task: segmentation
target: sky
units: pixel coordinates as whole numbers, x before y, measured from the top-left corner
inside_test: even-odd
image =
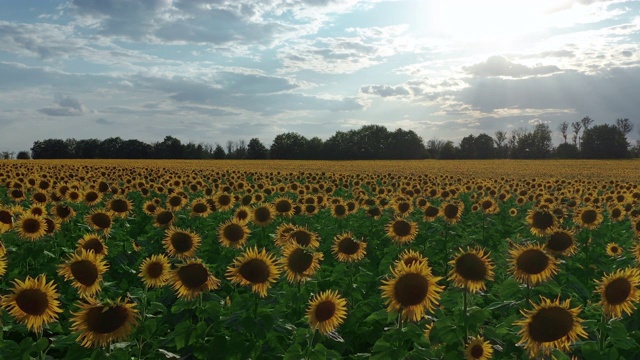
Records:
[[[371,124],[414,131],[426,141],[433,139],[458,141],[466,135],[531,128],[542,121],[554,131],[554,143],[560,143],[559,124],[591,117],[595,124],[615,123],[616,118],[627,118],[640,127],[640,1],[554,0],[216,0],[104,0],[40,1],[4,0],[0,4],[0,150],[28,150],[35,141],[51,138],[102,139],[116,136],[153,143],[171,135],[185,142],[216,144],[258,138],[268,147],[276,135],[289,131],[326,140],[337,131],[346,131]],[[640,136],[636,130],[628,136],[631,142]]]

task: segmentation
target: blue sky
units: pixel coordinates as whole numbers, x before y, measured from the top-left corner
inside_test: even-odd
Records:
[[[0,5],[0,150],[28,150],[34,141],[49,138],[103,139],[111,136],[155,142],[170,134],[185,142],[223,143],[256,137],[268,145],[277,134],[291,131],[327,139],[332,134],[370,124],[416,131],[425,141],[434,138],[458,141],[465,135],[532,128],[538,122],[548,123],[559,143],[558,124],[590,116],[598,124],[615,122],[615,118],[629,118],[640,129],[640,2],[580,0],[458,0],[442,1],[420,0],[136,0],[4,1]],[[635,130],[628,138],[633,141],[640,136]]]

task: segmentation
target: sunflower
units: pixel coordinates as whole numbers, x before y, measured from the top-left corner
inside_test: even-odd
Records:
[[[431,222],[435,220],[438,216],[440,213],[440,208],[429,203],[427,203],[423,208],[422,206],[423,214],[423,220],[426,222]]]
[[[558,272],[557,260],[544,252],[542,245],[520,245],[516,244],[510,251],[510,271],[514,273],[514,276],[517,281],[533,286],[545,281],[549,279]]]
[[[221,244],[226,247],[240,248],[246,243],[249,236],[251,232],[245,223],[241,221],[234,217],[234,218],[223,223],[219,225],[218,230],[218,239]]]
[[[509,210],[509,214],[512,218],[513,217],[517,216],[518,212],[519,211],[515,208],[510,208]]]
[[[451,202],[443,202],[441,205],[440,211],[442,214],[444,219],[447,223],[454,224],[460,221],[462,214],[464,210],[464,204],[459,201],[453,201]]]
[[[232,265],[227,268],[226,277],[234,284],[239,284],[243,286],[247,286],[251,285],[253,292],[258,294],[262,297],[266,297],[267,291],[271,284],[276,282],[280,274],[281,270],[279,266],[275,260],[274,255],[269,253],[263,248],[259,253],[257,247],[247,249],[241,256],[235,258]]]
[[[164,209],[158,208],[154,214],[154,220],[153,227],[170,227],[176,219],[176,217],[172,211]]]
[[[128,199],[121,197],[116,197],[111,200],[108,205],[109,210],[113,216],[121,218],[125,218],[132,209],[131,203]]]
[[[499,209],[499,207],[497,203],[493,198],[489,197],[485,197],[481,199],[480,199],[478,203],[478,204],[482,210],[485,214],[494,214],[498,213]]]
[[[636,268],[627,268],[625,269],[619,269],[610,275],[605,275],[601,281],[596,280],[597,286],[596,292],[600,293],[601,299],[599,304],[603,306],[603,313],[607,316],[615,318],[621,318],[623,310],[626,314],[631,315],[635,309],[637,303],[640,302],[640,291],[637,286],[640,286],[640,270]]]
[[[292,201],[288,198],[284,197],[279,197],[273,201],[273,207],[274,209],[277,214],[282,216],[289,217],[293,216],[294,212],[294,205]]]
[[[32,204],[26,211],[26,213],[36,216],[44,216],[47,212],[44,206],[36,204]]]
[[[43,326],[57,320],[58,313],[62,313],[58,299],[60,296],[53,281],[47,283],[45,274],[42,274],[34,279],[28,276],[24,282],[20,280],[13,280],[14,287],[12,293],[2,298],[2,305],[7,311],[11,315],[15,318],[17,322],[25,324],[28,330],[41,333]]]
[[[264,204],[253,208],[252,213],[251,220],[257,225],[262,226],[266,226],[271,223],[274,219],[275,211],[272,205],[268,204]]]
[[[332,247],[332,252],[339,262],[356,262],[362,260],[366,254],[367,243],[362,240],[355,238],[353,234],[349,232],[345,232],[335,236]]]
[[[486,360],[491,359],[493,354],[493,350],[489,341],[484,341],[484,339],[482,336],[472,337],[466,347],[465,352],[465,360]]]
[[[574,215],[574,222],[580,226],[587,229],[596,229],[602,223],[603,219],[602,211],[591,206],[587,206],[577,210]]]
[[[245,223],[245,224],[250,222],[251,220],[252,212],[250,208],[246,206],[240,206],[235,212],[233,216],[236,219],[240,222]]]
[[[41,238],[46,234],[47,226],[44,217],[26,214],[19,218],[15,225],[16,230],[19,236],[24,239],[31,241],[35,241]]]
[[[282,246],[286,244],[287,242],[288,236],[291,232],[295,231],[298,227],[295,225],[291,223],[281,223],[275,230],[275,241],[278,246]]]
[[[640,217],[637,218],[632,220],[631,223],[631,224],[636,236],[639,237],[640,237]]]
[[[92,251],[82,249],[80,251],[69,255],[68,260],[59,267],[58,274],[63,277],[67,281],[72,281],[71,285],[78,290],[79,295],[83,298],[91,298],[101,290],[101,284],[102,278],[108,267],[108,265],[101,255],[97,255]]]
[[[72,208],[67,205],[63,204],[58,204],[53,208],[52,213],[56,218],[61,220],[62,222],[66,222],[68,221],[75,216],[75,212]]]
[[[158,205],[152,200],[148,200],[143,203],[142,208],[143,212],[148,215],[153,216],[158,209]]]
[[[32,192],[31,198],[33,202],[33,203],[41,205],[46,205],[49,199],[48,195],[45,192],[41,191],[37,191],[33,193]]]
[[[549,235],[555,231],[557,226],[557,221],[555,217],[549,209],[539,208],[529,210],[526,220],[530,226],[530,230],[533,235],[542,237]]]
[[[9,231],[13,226],[13,214],[8,209],[2,208],[0,206],[0,234]]]
[[[136,304],[119,298],[115,301],[109,301],[102,303],[95,299],[89,299],[85,302],[79,304],[79,311],[72,313],[72,320],[71,330],[79,333],[77,340],[84,347],[105,347],[111,344],[112,342],[126,340],[138,322],[139,316]]]
[[[452,260],[448,263],[452,266],[448,278],[454,282],[454,286],[463,288],[472,293],[486,290],[485,281],[493,279],[494,275],[493,269],[495,266],[489,257],[489,253],[485,254],[482,248],[477,247],[474,249],[467,248],[466,252],[460,248],[460,253]]]
[[[171,277],[169,260],[163,253],[158,255],[152,255],[144,260],[140,266],[139,271],[140,269],[139,275],[147,288],[156,287],[161,287],[167,284]]]
[[[544,249],[548,252],[553,255],[561,255],[568,256],[573,255],[576,251],[576,246],[574,238],[574,232],[571,230],[567,230],[561,229],[553,232],[547,239]]]
[[[276,245],[283,246],[290,242],[294,242],[301,246],[316,249],[319,245],[319,236],[314,232],[309,231],[306,227],[297,226],[294,230],[288,233],[287,237],[283,240],[284,239],[276,239]]]
[[[382,298],[386,298],[387,312],[395,312],[402,311],[402,318],[414,321],[419,321],[425,314],[426,310],[431,311],[438,305],[440,294],[445,288],[437,284],[441,277],[436,277],[432,275],[431,270],[426,264],[416,262],[407,267],[403,262],[396,269],[392,268],[392,277],[384,280],[381,289],[383,291]]]
[[[205,291],[214,290],[220,286],[220,280],[214,277],[209,271],[206,265],[199,259],[195,258],[189,260],[185,263],[179,265],[176,269],[172,271],[170,280],[172,287],[180,298],[187,300],[193,299]]]
[[[84,202],[89,206],[93,206],[100,202],[102,198],[102,194],[94,190],[88,190],[84,192],[82,197]]]
[[[168,197],[166,204],[167,208],[172,211],[178,211],[183,207],[185,206],[187,202],[186,198],[180,195],[175,194]]]
[[[379,220],[381,218],[382,214],[382,212],[379,207],[375,206],[371,206],[365,211],[366,215],[371,217],[375,219],[375,220]]]
[[[223,211],[229,210],[234,207],[235,202],[235,198],[232,196],[228,194],[224,193],[220,193],[216,195],[215,194],[213,198],[215,205],[215,206],[218,210]]]
[[[396,218],[385,226],[385,230],[387,234],[392,240],[394,242],[398,244],[405,244],[410,242],[414,240],[416,236],[418,231],[418,227],[416,223],[412,221],[406,220],[400,217],[396,217]]]
[[[77,249],[84,249],[88,251],[91,251],[98,255],[106,256],[108,253],[108,246],[104,243],[99,235],[95,233],[89,233],[91,234],[86,234],[78,241],[77,245]]]
[[[191,206],[191,211],[190,215],[193,217],[197,216],[205,218],[211,214],[212,212],[205,200],[204,198],[200,198],[192,201]]]
[[[618,257],[622,255],[623,251],[623,250],[617,243],[614,242],[608,243],[606,247],[606,254],[612,257]]]
[[[5,254],[1,254],[0,257],[0,277],[4,277],[5,273],[6,275],[7,265],[7,260],[5,256]]]
[[[410,201],[402,199],[398,199],[400,200],[393,201],[390,205],[393,210],[395,215],[401,217],[405,217],[411,214],[412,213],[414,208],[412,203]]]
[[[200,244],[201,238],[198,234],[185,230],[180,229],[172,226],[165,231],[165,236],[163,241],[166,252],[171,256],[181,259],[189,258],[194,256],[196,251]]]
[[[329,290],[316,294],[309,302],[309,306],[306,314],[310,325],[314,330],[318,330],[321,334],[325,335],[332,332],[343,323],[347,315],[347,303],[346,299],[342,298],[336,290]]]
[[[398,256],[398,260],[394,263],[396,268],[402,263],[408,267],[415,263],[422,263],[428,266],[428,260],[421,254],[415,251],[410,249],[406,249]]]
[[[296,243],[290,243],[284,247],[282,252],[283,256],[278,262],[285,271],[287,279],[290,283],[304,283],[307,279],[312,277],[320,267],[320,262],[323,258],[323,252],[315,252],[311,249],[302,247]]]
[[[617,222],[621,221],[625,218],[626,212],[623,206],[619,205],[612,208],[611,209],[609,213],[609,218],[610,218],[612,222]]]
[[[99,209],[93,209],[90,213],[86,215],[84,219],[87,224],[93,229],[97,231],[102,230],[105,235],[109,233],[113,224],[111,216],[111,212],[106,211]]]
[[[337,219],[342,219],[346,217],[349,213],[348,209],[346,205],[340,202],[341,203],[332,204],[331,209],[331,216]]]
[[[522,315],[526,317],[513,323],[522,327],[519,333],[521,340],[517,343],[524,346],[532,358],[537,356],[541,352],[545,355],[550,355],[555,348],[565,352],[569,351],[571,344],[578,340],[579,337],[587,337],[587,334],[581,325],[583,320],[578,317],[582,307],[570,308],[570,299],[563,302],[558,299],[553,301],[541,296],[541,303],[537,305],[531,302],[534,308],[533,310],[521,310]]]

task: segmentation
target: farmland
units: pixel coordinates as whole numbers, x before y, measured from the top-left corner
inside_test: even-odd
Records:
[[[122,359],[147,358],[298,359],[302,358],[527,359],[531,358],[628,359],[640,357],[640,319],[636,308],[640,299],[640,167],[638,161],[309,161],[61,161],[0,161],[0,264],[2,304],[0,358]]]

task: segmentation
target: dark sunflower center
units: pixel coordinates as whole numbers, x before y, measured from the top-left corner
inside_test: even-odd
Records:
[[[182,201],[183,201],[182,197],[178,196],[171,196],[173,197],[169,198],[169,205],[173,207],[178,207],[182,205]]]
[[[111,219],[108,214],[103,213],[99,212],[101,213],[96,213],[91,216],[91,220],[93,224],[99,228],[104,229],[109,228],[111,225]]]
[[[104,247],[101,241],[97,238],[91,238],[84,242],[84,243],[82,247],[83,249],[92,251],[96,254],[102,254],[104,250]]]
[[[493,206],[493,202],[490,200],[484,200],[481,205],[483,210],[487,210],[491,208]]]
[[[15,199],[21,199],[24,195],[23,191],[18,189],[15,189],[11,191],[11,197]]]
[[[310,214],[315,212],[317,207],[313,204],[309,204],[305,206],[305,211]]]
[[[232,223],[226,226],[225,225],[223,232],[223,236],[227,241],[232,242],[236,242],[241,240],[244,238],[245,234],[243,227],[237,224]]]
[[[470,351],[470,355],[471,355],[473,359],[479,359],[483,356],[484,352],[484,349],[482,345],[478,344],[474,344],[471,348]]]
[[[40,207],[34,207],[30,209],[30,212],[34,215],[38,216],[42,216],[44,213],[44,209]]]
[[[276,211],[280,213],[286,213],[290,212],[292,208],[292,204],[289,201],[283,200],[279,201],[278,201],[275,206]]]
[[[5,210],[0,210],[0,223],[5,224],[12,224],[12,217],[11,213]]]
[[[397,302],[403,307],[421,304],[427,297],[429,288],[429,282],[423,275],[414,273],[409,273],[401,276],[396,280],[394,288],[394,295]]]
[[[126,200],[120,199],[115,199],[111,201],[110,206],[111,210],[115,212],[120,213],[128,212],[130,209],[129,204]]]
[[[545,253],[539,250],[533,249],[523,251],[518,257],[516,261],[517,268],[527,274],[535,275],[540,273],[546,270],[549,264],[549,259]]]
[[[336,306],[334,302],[327,300],[316,305],[315,312],[316,319],[320,322],[323,322],[331,319],[335,314],[336,310]]]
[[[218,204],[221,206],[225,206],[229,205],[231,201],[231,197],[228,195],[222,195],[218,197]]]
[[[590,209],[585,211],[581,213],[581,219],[583,223],[588,224],[594,223],[597,219],[597,212],[594,210]]]
[[[352,255],[357,253],[360,249],[360,245],[358,242],[354,240],[350,237],[346,237],[341,240],[338,244],[338,249],[340,253],[347,255]]]
[[[312,238],[311,234],[309,232],[302,230],[298,230],[291,232],[290,237],[291,238],[298,244],[302,246],[307,246],[311,244]]]
[[[85,194],[85,200],[88,202],[93,202],[97,200],[98,199],[98,195],[96,192],[92,191],[91,191]]]
[[[398,208],[399,212],[404,213],[408,212],[410,209],[410,204],[406,202],[402,202],[398,204]]]
[[[73,201],[78,200],[80,198],[80,194],[76,191],[72,191],[68,193],[68,195],[69,199]]]
[[[46,293],[39,289],[25,289],[18,294],[15,299],[17,306],[24,312],[32,316],[36,316],[44,314],[48,307],[49,303],[48,297]]]
[[[104,193],[108,191],[109,189],[109,184],[103,181],[100,181],[98,185],[98,191],[102,193]]]
[[[368,215],[373,217],[377,217],[381,215],[381,210],[377,207],[373,207],[369,209],[368,208],[367,213]]]
[[[147,267],[147,273],[150,278],[155,279],[159,278],[163,275],[164,271],[164,267],[162,263],[158,262],[151,262]]]
[[[480,257],[476,255],[471,253],[467,253],[462,255],[457,259],[455,264],[456,268],[456,273],[460,276],[465,280],[472,281],[480,281],[485,280],[487,273],[487,268],[484,261]]]
[[[570,234],[563,232],[557,232],[552,234],[548,240],[547,245],[548,248],[554,251],[562,252],[572,246],[573,240]]]
[[[209,208],[208,208],[207,204],[203,203],[198,203],[193,206],[193,212],[196,213],[200,214],[205,213],[207,212]]]
[[[540,229],[547,229],[553,226],[554,222],[554,219],[552,214],[547,212],[541,212],[537,211],[539,212],[534,212],[532,219],[532,223],[533,227]]]
[[[128,319],[128,312],[126,308],[122,306],[107,307],[103,306],[97,306],[87,310],[86,321],[87,330],[94,333],[101,334],[109,334],[114,332],[121,328],[125,324]]]
[[[289,270],[295,273],[300,274],[304,273],[305,271],[309,269],[312,264],[313,260],[313,255],[306,252],[302,249],[297,249],[292,251],[287,260]]]
[[[611,213],[611,217],[614,219],[621,217],[622,213],[621,209],[617,208],[614,208]]]
[[[174,216],[172,212],[168,211],[163,211],[159,213],[158,213],[156,217],[156,220],[159,224],[164,225],[168,224],[173,220]]]
[[[178,271],[178,276],[183,285],[187,288],[191,289],[195,289],[200,287],[204,285],[208,280],[209,274],[206,268],[201,264],[190,264],[180,267]]]
[[[93,285],[97,280],[99,275],[98,269],[94,263],[88,260],[80,260],[74,262],[70,265],[70,269],[72,274],[76,281],[85,286],[89,287]]]
[[[610,251],[615,254],[619,252],[619,248],[616,246],[611,246]]]
[[[445,216],[450,219],[456,218],[458,214],[459,210],[457,206],[450,204],[449,204],[445,206],[444,211],[443,211]]]
[[[432,206],[428,206],[424,211],[424,215],[428,217],[434,217],[438,215],[439,209],[436,207]]]
[[[539,343],[552,342],[560,339],[568,335],[571,331],[573,329],[574,321],[572,314],[562,307],[551,307],[540,309],[531,317],[531,321],[528,326],[530,338],[534,341]]]
[[[37,193],[33,195],[33,199],[37,202],[41,203],[45,203],[47,201],[47,197],[45,194],[41,193]]]
[[[60,206],[56,206],[55,211],[56,215],[59,217],[64,219],[70,216],[71,214],[71,209],[67,206],[62,205]]]
[[[190,234],[183,232],[179,231],[173,233],[170,238],[170,242],[176,252],[181,253],[189,251],[193,248],[193,239]]]
[[[639,220],[635,222],[635,226],[634,226],[636,231],[639,232],[640,232],[640,220]]]
[[[45,218],[44,220],[46,225],[45,228],[46,233],[50,234],[54,232],[55,228],[55,224],[53,220],[49,218]]]
[[[411,231],[412,229],[411,224],[403,220],[398,220],[394,222],[392,226],[393,232],[396,236],[403,237],[411,235]]]
[[[342,216],[346,214],[347,212],[346,206],[339,204],[334,207],[334,211],[337,216]]]
[[[147,212],[152,214],[153,213],[157,210],[157,206],[155,204],[151,203],[145,205],[145,209]]]
[[[265,283],[269,278],[270,274],[270,270],[268,264],[264,260],[258,259],[250,259],[242,264],[239,269],[240,275],[246,280],[252,283],[257,284]]]
[[[247,211],[243,210],[239,210],[235,215],[236,218],[240,220],[245,220],[249,218],[249,214]]]
[[[254,210],[254,217],[256,221],[261,222],[265,222],[270,220],[271,214],[270,210],[268,208],[264,207],[260,207]]]
[[[23,221],[22,225],[22,229],[25,233],[30,234],[34,234],[38,233],[41,229],[42,224],[37,219],[29,218],[28,218]]]

